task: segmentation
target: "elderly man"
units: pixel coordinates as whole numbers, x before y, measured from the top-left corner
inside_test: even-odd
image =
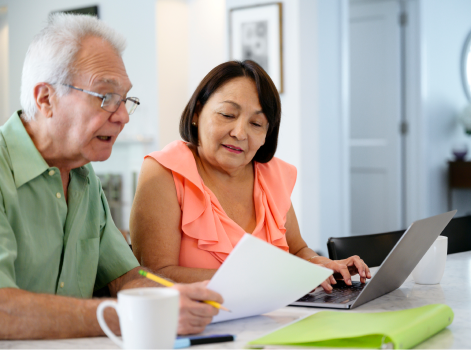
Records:
[[[0,130],[0,339],[63,338],[97,336],[103,334],[96,320],[96,309],[101,300],[91,299],[93,290],[108,286],[112,296],[122,289],[148,286],[155,287],[159,285],[138,275],[139,264],[111,219],[109,208],[98,179],[89,163],[109,159],[113,144],[139,103],[138,98],[126,97],[132,86],[120,56],[125,46],[122,37],[94,17],[57,14],[50,17],[48,25],[35,37],[29,48],[23,68],[21,102],[23,110],[15,113]],[[220,295],[205,288],[205,283],[174,286],[181,292],[179,334],[201,332],[218,311],[200,300],[212,300],[223,302]],[[115,332],[120,333],[117,314],[110,310],[106,317],[108,323]]]

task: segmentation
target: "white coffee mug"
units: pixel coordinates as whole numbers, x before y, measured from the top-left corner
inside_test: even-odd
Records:
[[[97,309],[97,318],[100,325],[107,336],[119,346],[126,349],[173,349],[177,331],[179,311],[179,291],[169,288],[137,288],[135,289],[129,289],[118,292],[118,301],[105,301],[100,304]],[[107,307],[115,308],[119,317],[120,326],[122,337],[122,341],[110,330],[104,318],[103,313]]]
[[[444,272],[447,255],[447,236],[439,236],[434,242],[427,252],[417,265],[413,271],[412,274],[415,283],[420,284],[439,284]]]

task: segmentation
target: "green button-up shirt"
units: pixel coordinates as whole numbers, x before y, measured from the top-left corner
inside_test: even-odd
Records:
[[[65,200],[59,169],[48,165],[39,153],[24,127],[18,111],[0,129],[0,288],[11,287],[36,292],[90,298],[94,289],[99,289],[139,265],[131,250],[114,224],[99,180],[90,164],[71,171],[68,189],[68,205]]]

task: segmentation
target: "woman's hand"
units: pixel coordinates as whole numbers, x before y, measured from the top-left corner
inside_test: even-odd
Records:
[[[332,291],[332,284],[337,284],[336,279],[343,279],[347,285],[352,285],[351,276],[358,274],[360,275],[360,282],[365,283],[367,278],[371,278],[371,274],[368,267],[360,257],[355,255],[346,259],[340,260],[331,260],[327,258],[323,257],[316,257],[311,260],[311,262],[316,264],[330,269],[334,271],[334,275],[329,276],[321,285],[327,293]]]
[[[367,278],[372,278],[368,267],[361,258],[357,256],[353,256],[343,260],[331,260],[325,257],[318,256],[318,254],[307,246],[306,242],[302,239],[293,206],[291,205],[287,215],[285,226],[286,230],[286,238],[289,248],[290,253],[310,262],[330,269],[334,271],[334,275],[325,280],[321,285],[327,293],[333,290],[332,285],[337,283],[335,278],[342,278],[347,285],[351,285],[351,276],[359,273],[361,282],[365,283]]]

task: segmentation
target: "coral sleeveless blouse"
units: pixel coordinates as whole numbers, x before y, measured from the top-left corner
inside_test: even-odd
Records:
[[[195,268],[218,269],[245,233],[243,229],[231,219],[227,215],[214,194],[204,183],[198,172],[196,162],[193,154],[184,141],[175,141],[166,146],[163,150],[150,153],[146,157],[151,157],[172,172],[179,204],[182,212],[181,230],[182,234],[179,261],[180,266]],[[255,176],[253,194],[256,217],[256,226],[252,235],[269,243],[285,251],[289,250],[285,235],[286,231],[285,225],[287,213],[291,205],[290,197],[295,184],[297,172],[295,167],[275,157],[270,162],[264,163],[254,162],[254,172]]]

